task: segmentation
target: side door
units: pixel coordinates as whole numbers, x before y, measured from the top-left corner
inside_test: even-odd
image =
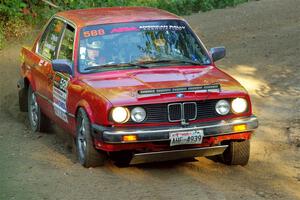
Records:
[[[56,122],[61,125],[64,126],[68,124],[69,124],[69,119],[70,115],[68,111],[68,105],[67,107],[68,101],[70,96],[68,91],[69,85],[72,80],[72,76],[68,74],[60,72],[54,72],[54,77],[53,81],[51,85],[49,85],[51,92],[52,90],[53,103],[54,113],[56,118]],[[73,63],[74,59],[73,58],[74,43],[75,33],[75,28],[71,25],[67,23],[63,32],[58,51],[58,54],[57,59],[62,59],[70,61],[70,63]]]
[[[53,114],[52,96],[52,92],[49,87],[49,84],[52,84],[53,79],[54,75],[51,64],[52,60],[56,58],[60,40],[65,26],[65,24],[61,19],[53,18],[50,22],[42,35],[40,39],[36,50],[36,54],[38,57],[38,64],[34,65],[34,69],[32,72],[35,85],[35,91],[37,95],[39,104],[42,110],[48,117],[52,118]]]

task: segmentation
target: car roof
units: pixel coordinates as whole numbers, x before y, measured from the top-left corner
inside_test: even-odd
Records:
[[[173,14],[166,11],[154,8],[144,7],[107,7],[105,8],[96,8],[86,9],[72,10],[60,12],[56,14],[56,15],[64,18],[74,23],[78,27],[82,27],[92,25],[102,24],[134,22],[141,21],[167,20],[183,19]]]

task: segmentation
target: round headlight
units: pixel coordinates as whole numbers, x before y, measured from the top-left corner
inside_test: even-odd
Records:
[[[219,100],[216,105],[215,108],[217,113],[221,115],[225,115],[229,113],[230,109],[230,105],[228,101],[226,100]]]
[[[121,107],[117,107],[113,109],[111,115],[113,120],[118,123],[124,123],[128,121],[130,116],[129,110],[127,108]]]
[[[231,105],[232,103],[232,108],[235,113],[241,113],[246,111],[247,107],[247,101],[245,99],[241,98],[236,98],[232,101]]]
[[[141,107],[135,107],[135,108],[131,110],[131,119],[135,122],[139,122],[137,123],[144,121],[144,120],[146,117],[146,111]]]

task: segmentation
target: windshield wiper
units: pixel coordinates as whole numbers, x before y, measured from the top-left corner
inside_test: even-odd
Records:
[[[146,64],[162,63],[186,63],[194,65],[203,65],[202,63],[190,60],[173,59],[163,59],[161,60],[153,60],[141,62],[139,63]]]
[[[122,63],[98,65],[96,66],[91,66],[84,69],[85,70],[99,70],[99,69],[112,67],[133,66],[141,68],[152,68],[149,66],[147,66],[147,64],[164,63],[186,63],[194,65],[202,65],[204,64],[194,61],[190,60],[174,59],[163,59],[159,60],[153,60],[137,62]]]
[[[88,67],[83,70],[96,70],[104,68],[113,67],[131,66],[135,66],[141,68],[148,68],[150,67],[137,63],[120,63],[116,64],[108,64],[93,66]]]

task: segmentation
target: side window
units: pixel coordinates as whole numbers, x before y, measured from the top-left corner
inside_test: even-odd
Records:
[[[74,28],[69,25],[68,24],[65,30],[61,44],[61,46],[59,52],[58,58],[61,59],[67,59],[71,61],[72,59],[73,52],[73,48],[74,36],[75,32]]]
[[[62,31],[64,27],[64,23],[61,21],[57,19],[53,19],[48,26],[45,31],[40,40],[39,45],[38,52],[43,56],[51,60],[56,58],[56,51]]]

